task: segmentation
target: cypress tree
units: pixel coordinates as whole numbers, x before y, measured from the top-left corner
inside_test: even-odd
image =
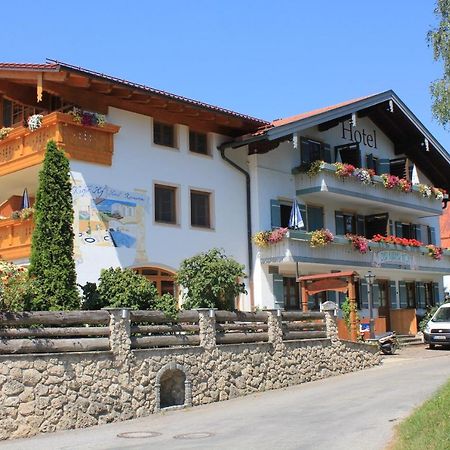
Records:
[[[32,246],[29,272],[33,286],[33,299],[31,307],[36,310],[63,310],[79,308],[79,300],[76,285],[76,278],[75,263],[73,257],[73,207],[72,203],[69,162],[62,150],[58,149],[55,141],[48,141],[43,166],[39,174],[39,185],[36,197],[35,212],[35,227],[32,238]]]

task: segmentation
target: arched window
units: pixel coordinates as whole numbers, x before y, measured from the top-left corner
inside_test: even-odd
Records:
[[[162,294],[168,293],[175,297],[176,295],[176,286],[174,281],[174,277],[175,273],[165,269],[161,269],[156,267],[143,267],[139,268],[133,268],[136,272],[144,276],[151,282],[154,284],[158,291],[159,295],[164,295]]]

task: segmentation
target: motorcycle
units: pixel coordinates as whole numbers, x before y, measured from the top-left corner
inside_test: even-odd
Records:
[[[378,341],[379,348],[382,353],[386,355],[393,355],[395,352],[399,347],[399,342],[396,335],[395,331],[393,332],[387,333],[387,334],[379,338]]]

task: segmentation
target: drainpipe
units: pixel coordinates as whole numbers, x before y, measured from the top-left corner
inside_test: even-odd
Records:
[[[227,147],[226,143],[217,146],[217,148],[220,152],[222,159],[232,166],[234,168],[246,176],[246,195],[247,217],[247,246],[248,256],[249,266],[248,264],[249,276],[250,300],[251,307],[254,306],[252,273],[253,255],[252,241],[251,238],[252,233],[251,210],[251,203],[250,180],[250,174],[225,155],[225,151]]]

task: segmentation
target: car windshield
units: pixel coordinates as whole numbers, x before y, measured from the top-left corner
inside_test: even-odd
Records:
[[[448,307],[444,307],[446,308],[440,308],[436,313],[432,320],[434,321],[432,322],[450,322],[450,308]]]

